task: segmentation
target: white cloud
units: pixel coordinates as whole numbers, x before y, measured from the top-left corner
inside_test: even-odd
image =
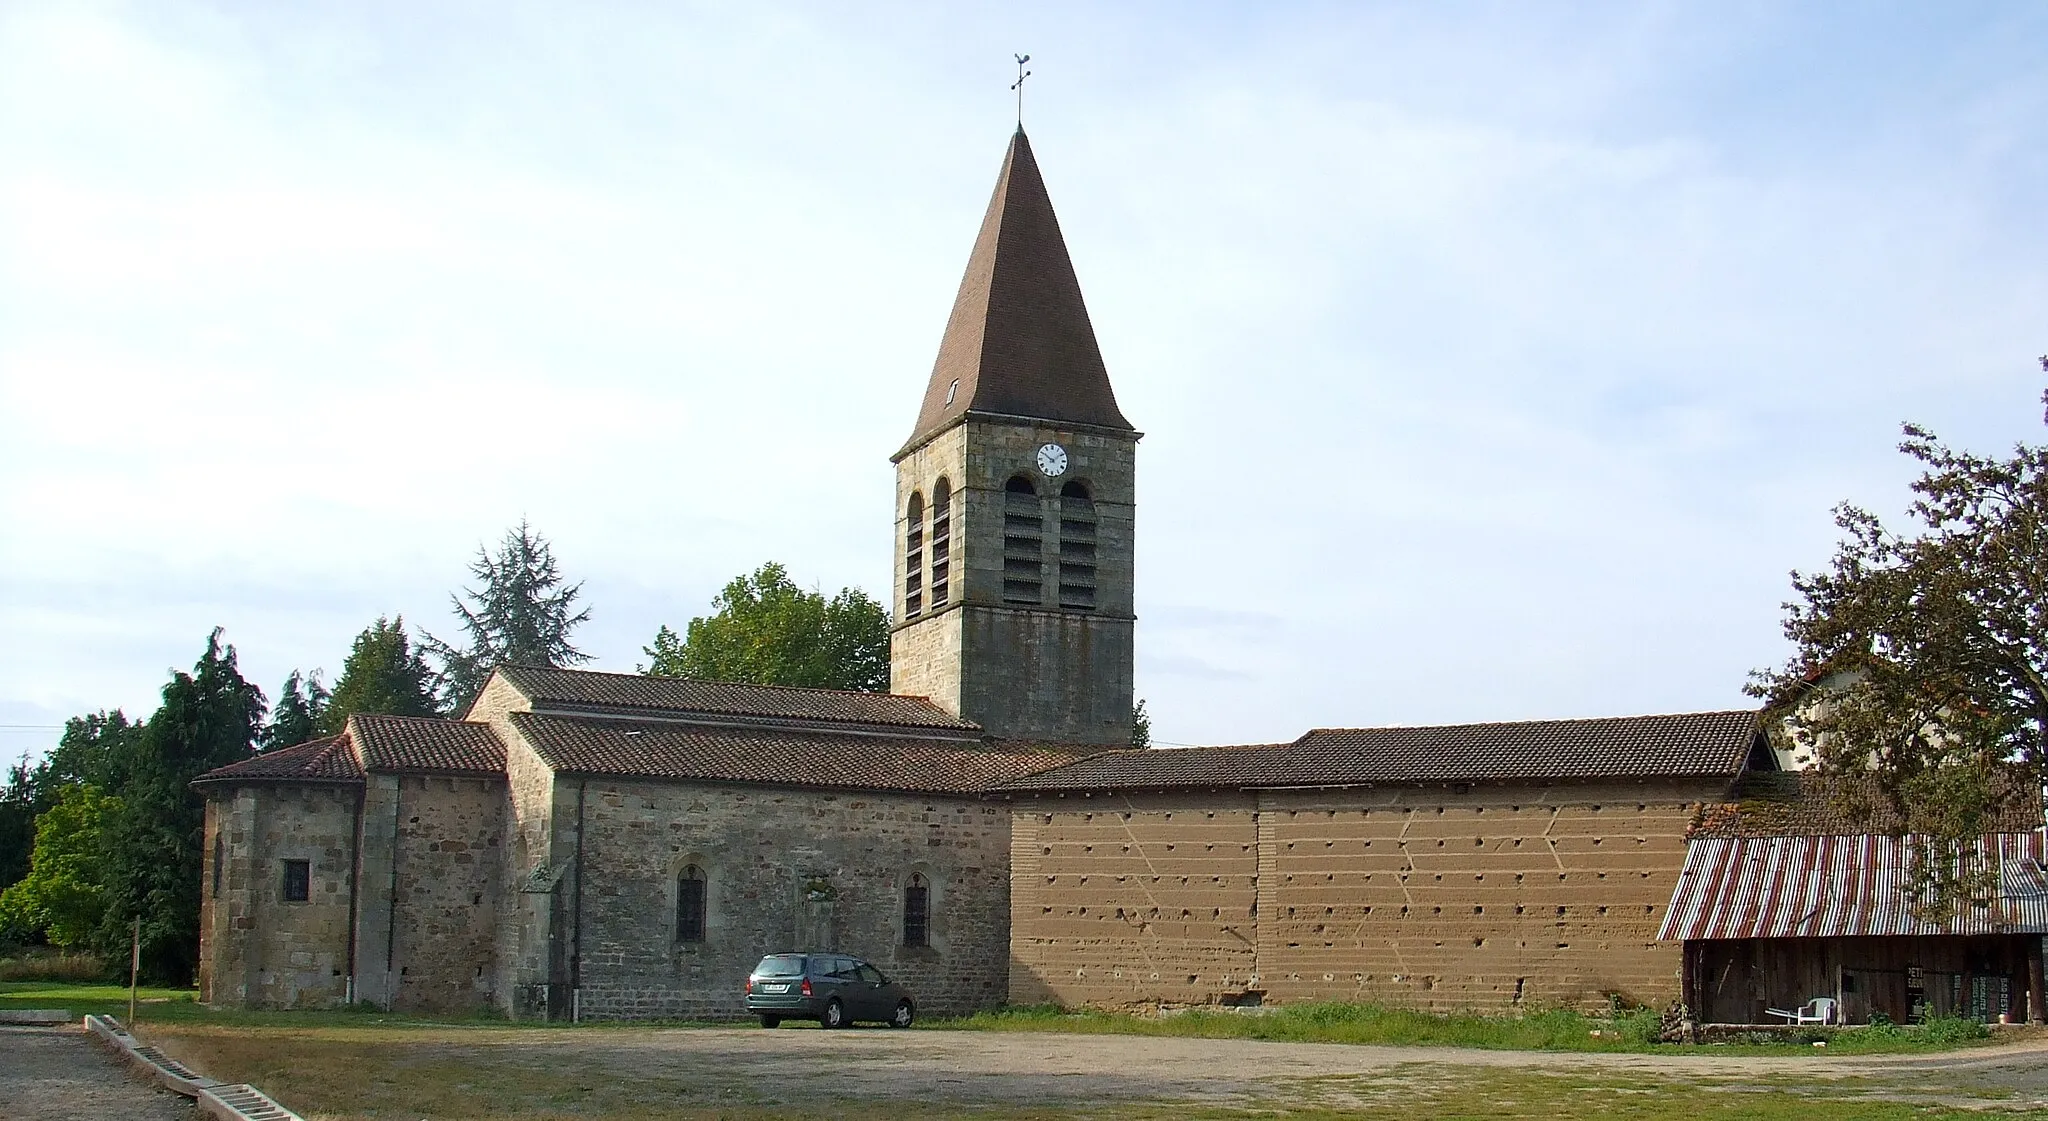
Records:
[[[1771,6],[1658,6],[1644,10],[1048,8],[1015,18],[960,10],[592,6],[476,13],[417,6],[344,9],[25,6],[0,13],[0,613],[0,706],[148,708],[168,665],[189,663],[219,622],[267,688],[294,666],[337,668],[349,637],[379,612],[437,629],[473,549],[525,515],[551,537],[598,613],[583,637],[605,666],[630,669],[657,623],[682,623],[730,576],[777,558],[807,581],[886,587],[890,452],[906,434],[1007,128],[1007,50],[1035,53],[1028,116],[1126,412],[1142,427],[1140,686],[1165,741],[1284,739],[1309,725],[1586,714],[1738,704],[1743,671],[1774,660],[1785,569],[1825,557],[1834,500],[1896,508],[1907,472],[1888,448],[1907,415],[1979,448],[2036,438],[2044,157],[2048,76],[2020,48],[2041,18],[2020,8],[1904,29],[1898,13],[1842,28]]]

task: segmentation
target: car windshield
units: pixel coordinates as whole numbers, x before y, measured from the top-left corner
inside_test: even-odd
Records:
[[[794,956],[770,956],[763,959],[755,969],[755,976],[797,976],[803,972],[803,958]]]

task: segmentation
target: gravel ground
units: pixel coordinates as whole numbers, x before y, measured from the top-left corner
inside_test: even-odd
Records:
[[[137,1076],[76,1024],[45,1027],[0,1026],[0,1116],[12,1121],[52,1121],[97,1116],[148,1121],[193,1121],[200,1115],[188,1099],[157,1089]]]
[[[638,1033],[623,1031],[525,1041],[614,1073],[666,1068],[718,1075],[742,1083],[779,1086],[829,1067],[838,1090],[849,1098],[953,1100],[1021,1104],[1066,1100],[1172,1100],[1221,1104],[1265,1097],[1308,1080],[1378,1075],[1418,1066],[1440,1068],[1477,1067],[1691,1079],[1868,1080],[1912,1097],[1947,1098],[1950,1092],[2001,1091],[2014,1094],[2007,1107],[2048,1108],[2048,1041],[2039,1040],[1935,1055],[1806,1057],[1568,1053],[1045,1033],[849,1031],[716,1029]]]

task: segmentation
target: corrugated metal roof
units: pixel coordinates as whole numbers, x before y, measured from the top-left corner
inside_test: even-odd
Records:
[[[1715,837],[1692,840],[1659,937],[1666,940],[2026,933],[2048,933],[2048,875],[2043,872],[2044,844],[2040,832],[1990,834],[1979,841],[1979,851],[1996,858],[2000,872],[1999,892],[1988,907],[1973,907],[1940,925],[1916,919],[1909,895],[1912,863],[1910,838],[1875,835]]]

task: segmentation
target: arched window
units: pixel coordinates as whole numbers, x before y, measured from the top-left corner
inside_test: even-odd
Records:
[[[1069,482],[1062,488],[1060,502],[1059,605],[1065,608],[1091,610],[1096,606],[1097,518],[1090,493],[1081,482]]]
[[[951,488],[948,480],[942,477],[936,483],[931,507],[930,556],[930,574],[929,587],[931,608],[935,610],[947,603],[949,593]]]
[[[691,943],[704,941],[706,926],[706,879],[704,871],[697,865],[689,864],[679,873],[677,885],[676,924],[676,938],[678,942]]]
[[[904,896],[903,931],[904,945],[908,947],[921,947],[929,945],[930,890],[929,881],[920,873],[912,873],[906,886]]]
[[[913,491],[906,509],[905,524],[905,572],[903,612],[906,619],[919,615],[923,605],[924,503],[922,495]]]
[[[1022,474],[1009,479],[1005,486],[1003,554],[1004,558],[1003,599],[1006,603],[1037,604],[1043,601],[1043,560],[1044,514],[1038,494],[1031,481]]]

